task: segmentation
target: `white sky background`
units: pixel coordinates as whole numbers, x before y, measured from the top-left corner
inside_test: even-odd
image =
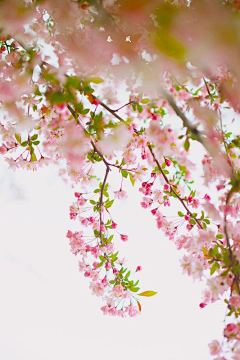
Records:
[[[68,229],[80,229],[80,222],[69,221],[69,206],[74,199],[73,190],[62,181],[53,167],[41,169],[37,172],[18,170],[14,173],[2,162],[0,169],[2,173],[0,183],[1,246],[0,261],[0,359],[9,360],[75,360],[84,358],[101,360],[110,359],[119,360],[123,358],[129,359],[198,360],[210,360],[207,343],[216,338],[221,339],[225,306],[219,302],[200,310],[202,284],[192,283],[192,279],[182,274],[178,259],[181,255],[174,246],[156,227],[154,217],[140,206],[141,194],[129,184],[129,199],[115,202],[113,209],[114,219],[119,225],[119,232],[129,235],[129,242],[124,243],[116,238],[116,248],[120,249],[121,256],[128,259],[128,267],[133,270],[139,265],[143,265],[143,270],[135,276],[140,279],[141,291],[154,290],[159,293],[153,298],[141,298],[142,314],[135,318],[123,318],[104,316],[101,311],[102,300],[90,294],[89,281],[78,270],[78,259],[71,254],[66,233]]]

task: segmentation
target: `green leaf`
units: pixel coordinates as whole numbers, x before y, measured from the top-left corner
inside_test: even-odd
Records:
[[[96,203],[96,201],[92,200],[90,200],[90,203],[93,205],[97,204]]]
[[[100,189],[96,189],[95,188],[94,193],[99,193],[100,191]]]
[[[137,108],[139,113],[141,113],[143,110],[142,106],[139,104],[137,104]]]
[[[42,95],[40,91],[38,86],[37,85],[34,91],[34,94],[40,96]]]
[[[133,187],[135,183],[135,178],[134,180],[132,173],[129,172],[128,175],[129,173],[129,177],[132,184]]]
[[[143,292],[137,295],[142,296],[149,297],[153,296],[157,294],[157,292],[153,291],[147,291]]]
[[[142,104],[146,104],[150,102],[150,99],[148,98],[144,98],[146,99],[142,99],[141,102]]]
[[[215,237],[218,239],[222,239],[223,237],[223,235],[221,234],[219,234]]]
[[[104,80],[99,77],[93,77],[87,80],[89,81],[87,82],[91,82],[97,84],[102,83]]]
[[[112,200],[105,203],[105,208],[107,209],[111,207],[114,201],[115,200]]]
[[[33,134],[35,135],[31,136],[31,140],[33,141],[37,140],[38,136],[38,134]]]
[[[21,144],[22,139],[21,141],[21,135],[20,135],[16,133],[15,132],[15,137],[17,141]]]
[[[33,162],[37,161],[37,159],[35,154],[34,151],[31,155],[31,161]]]
[[[121,172],[123,177],[126,178],[127,178],[128,174],[129,173],[125,170],[122,170]]]
[[[193,219],[190,219],[189,223],[193,225],[197,224],[195,223],[197,222]]]
[[[34,141],[33,144],[35,145],[39,145],[40,143],[40,141]]]
[[[21,146],[26,147],[28,145],[28,141],[25,141],[21,143]]]
[[[69,76],[68,78],[67,76],[66,86],[67,88],[71,88],[78,89],[80,88],[80,79],[76,76]]]
[[[89,109],[85,109],[81,111],[82,116],[83,115],[86,115],[90,110]]]
[[[188,151],[190,146],[190,143],[187,137],[184,143],[184,148],[187,152]]]
[[[53,92],[51,93],[46,93],[46,96],[52,104],[61,104],[67,101],[67,100],[63,93],[59,92]]]
[[[210,223],[211,222],[207,219],[203,219],[204,222],[209,225]]]
[[[184,215],[181,211],[178,211],[178,215],[181,217],[185,216]]]
[[[129,290],[133,292],[135,292],[139,291],[140,288],[138,287],[133,287],[135,286],[129,288]]]
[[[219,263],[215,262],[212,266],[210,272],[211,275],[213,275],[217,269],[221,268],[220,267]]]
[[[207,229],[207,226],[204,222],[202,223],[203,229]]]

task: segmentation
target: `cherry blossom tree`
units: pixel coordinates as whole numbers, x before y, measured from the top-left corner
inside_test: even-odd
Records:
[[[141,265],[130,271],[117,248],[117,242],[129,240],[123,226],[112,216],[111,209],[115,201],[122,201],[128,197],[125,187],[126,181],[137,187],[142,194],[141,206],[152,213],[157,226],[182,253],[181,264],[184,273],[206,283],[200,308],[218,300],[225,301],[227,310],[222,344],[216,339],[208,346],[215,360],[240,359],[240,233],[239,211],[240,207],[240,136],[230,129],[239,122],[240,102],[240,68],[239,64],[240,46],[240,0],[177,0],[50,0],[0,0],[0,46],[1,52],[0,69],[1,133],[0,152],[12,170],[20,168],[35,171],[52,163],[59,167],[59,175],[73,186],[74,200],[70,207],[70,218],[79,222],[79,231],[67,233],[71,252],[79,259],[79,269],[89,280],[91,292],[103,299],[102,313],[113,316],[132,317],[141,313],[140,297],[156,295],[154,290],[141,291],[137,276]],[[109,182],[110,172],[116,172],[121,186]],[[202,188],[195,188],[195,177],[203,177]],[[166,207],[171,207],[173,218],[165,215]],[[197,143],[198,155],[192,151]]]

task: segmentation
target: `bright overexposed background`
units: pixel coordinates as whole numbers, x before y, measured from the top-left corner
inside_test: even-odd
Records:
[[[196,283],[182,273],[178,260],[181,255],[170,241],[156,228],[155,221],[149,210],[142,209],[140,205],[141,197],[137,188],[132,188],[130,184],[125,186],[126,191],[129,185],[129,199],[116,202],[113,208],[114,219],[119,225],[119,232],[129,235],[129,242],[123,243],[116,238],[116,248],[120,248],[120,256],[128,259],[127,266],[133,270],[140,264],[144,269],[134,277],[139,278],[142,291],[154,290],[159,293],[151,298],[141,298],[142,314],[135,318],[121,318],[104,316],[101,311],[102,299],[91,295],[88,281],[78,269],[78,259],[71,254],[66,233],[68,229],[80,229],[80,224],[69,220],[69,206],[74,200],[74,190],[58,176],[58,171],[52,166],[35,172],[20,170],[12,172],[2,160],[0,168],[1,173],[0,182],[1,248],[0,257],[0,359],[9,360],[58,360],[87,358],[91,360],[120,359],[206,360],[211,358],[208,351],[208,343],[216,338],[221,339],[225,307],[222,303],[215,303],[200,310],[202,284]]]

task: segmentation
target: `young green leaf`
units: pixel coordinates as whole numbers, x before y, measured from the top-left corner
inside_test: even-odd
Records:
[[[16,133],[15,132],[15,137],[17,141],[21,144],[21,135],[20,135]]]
[[[123,177],[126,178],[127,178],[128,174],[129,173],[125,170],[122,170],[121,172]]]
[[[147,291],[143,292],[137,295],[142,296],[149,297],[153,296],[157,294],[157,292],[153,291]]]

